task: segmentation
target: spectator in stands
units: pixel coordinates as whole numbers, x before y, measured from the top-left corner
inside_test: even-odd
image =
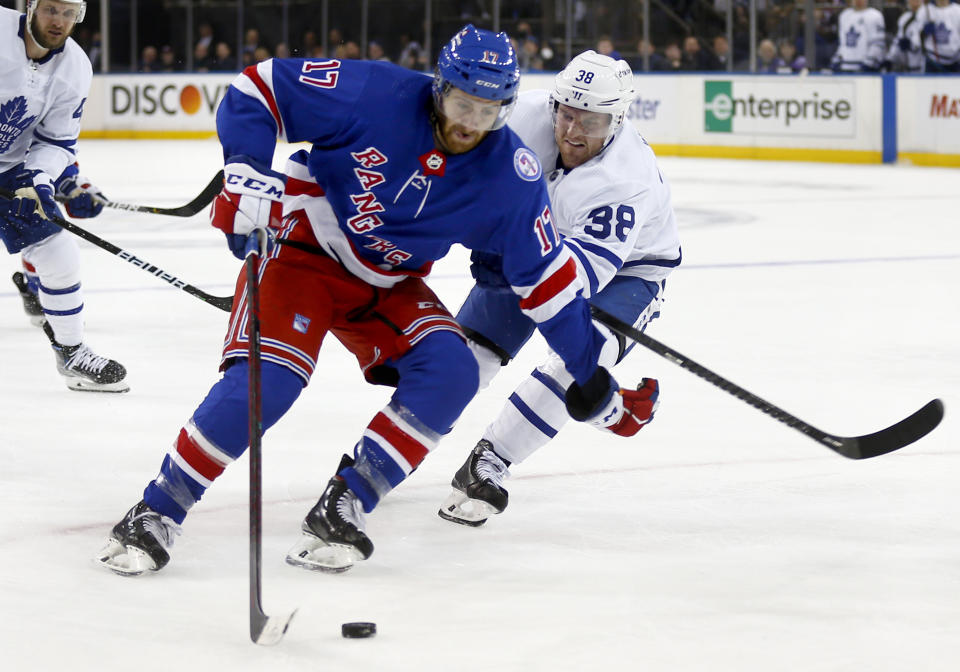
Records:
[[[756,72],[764,74],[776,74],[779,68],[784,65],[783,61],[777,56],[777,48],[773,41],[769,39],[764,39],[759,42],[757,49],[757,53]]]
[[[287,58],[291,57],[291,53],[286,43],[280,41],[277,45],[275,49],[274,56],[277,58]]]
[[[160,51],[160,65],[159,70],[162,72],[175,72],[180,70],[179,64],[171,45],[163,45]]]
[[[621,56],[614,46],[612,39],[609,36],[603,35],[599,37],[596,46],[597,53],[608,56],[616,60],[621,59]]]
[[[102,60],[103,54],[101,32],[93,32],[91,40],[91,44],[88,54],[94,73],[102,71]]]
[[[425,71],[428,64],[427,56],[419,43],[415,41],[411,41],[404,48],[398,59],[398,63],[402,66],[414,70]]]
[[[218,71],[238,71],[236,60],[233,57],[231,47],[225,42],[221,41],[216,44],[214,56],[215,60],[214,65],[212,69]]]
[[[139,72],[149,73],[150,72],[158,72],[160,69],[160,65],[158,61],[158,52],[155,46],[147,45],[142,50],[139,68]]]
[[[308,30],[303,33],[299,50],[294,52],[300,57],[309,57],[314,54],[314,50],[317,45],[316,33],[312,30]]]
[[[540,55],[539,45],[535,37],[531,35],[527,35],[523,40],[518,51],[518,60],[522,72],[541,71],[544,69],[543,60]]]
[[[776,71],[780,74],[784,74],[799,73],[806,69],[807,65],[805,55],[797,55],[797,50],[794,41],[784,38],[779,41],[778,46],[779,57],[782,62]]]
[[[654,71],[663,70],[665,65],[664,57],[656,51],[654,44],[652,42],[641,39],[637,45],[638,55],[631,64],[633,72]],[[644,69],[644,58],[645,54],[649,63],[649,67]]]
[[[201,41],[196,44],[193,57],[194,61],[193,65],[195,72],[208,72],[215,69],[215,63],[209,52],[209,47]]]
[[[706,70],[720,71],[724,71],[728,70],[731,59],[730,46],[726,36],[722,34],[717,34],[712,41],[713,53],[707,55],[706,62]]]
[[[371,41],[368,46],[367,60],[390,62],[390,60],[386,55],[382,45],[376,41]]]
[[[256,62],[256,50],[261,46],[259,30],[255,28],[250,28],[245,31],[241,55],[241,59],[242,67],[245,67]]]
[[[347,41],[337,46],[334,52],[334,57],[338,59],[352,59],[357,60],[361,59],[361,54],[359,46],[355,41]]]
[[[664,51],[663,71],[678,71],[682,70],[682,52],[678,43],[672,40],[665,46]]]
[[[252,58],[254,63],[259,63],[266,60],[270,59],[272,56],[270,51],[267,47],[263,46],[259,46],[254,50]]]
[[[204,21],[199,24],[198,28],[199,38],[196,45],[202,45],[206,48],[208,55],[213,46],[213,42],[214,34],[212,25],[208,22]]]
[[[688,71],[702,71],[710,69],[702,51],[698,38],[691,35],[684,38],[681,60],[682,62],[681,69]]]

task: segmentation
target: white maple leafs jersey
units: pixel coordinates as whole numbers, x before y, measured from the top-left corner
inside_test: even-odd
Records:
[[[615,275],[633,276],[653,281],[661,281],[680,263],[681,255],[678,230],[672,205],[670,187],[658,169],[653,151],[633,125],[628,120],[605,149],[590,160],[570,171],[558,167],[558,156],[549,104],[549,90],[533,90],[521,93],[508,124],[540,158],[547,182],[555,223],[564,237],[564,244],[573,252],[584,287],[584,295],[589,298],[605,287]]]
[[[882,13],[877,9],[870,7],[860,10],[850,7],[841,11],[838,22],[838,48],[833,60],[842,71],[857,72],[865,68],[874,69],[879,67],[885,55],[886,46],[885,25]]]
[[[27,169],[39,169],[55,181],[67,166],[75,162],[76,144],[80,129],[82,109],[92,81],[92,69],[88,57],[72,38],[68,38],[61,49],[51,51],[42,60],[36,61],[27,58],[25,44],[25,15],[10,9],[0,8],[0,174],[24,162]]]
[[[922,26],[928,23],[934,23],[934,34],[930,36],[925,36],[922,43],[927,59],[943,65],[950,65],[960,62],[960,5],[952,3],[942,7],[937,6],[931,2],[928,2],[918,10],[918,21]]]
[[[906,10],[898,19],[897,30],[888,52],[887,59],[896,64],[900,65],[909,72],[918,72],[922,70],[924,58],[920,45],[920,32],[924,23],[910,10]],[[905,51],[900,48],[899,41],[906,37],[910,42],[909,49]]]

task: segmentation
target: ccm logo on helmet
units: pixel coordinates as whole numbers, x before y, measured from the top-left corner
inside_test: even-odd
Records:
[[[474,81],[477,85],[489,88],[498,88],[498,85],[496,83],[490,82],[483,80],[478,79]]]

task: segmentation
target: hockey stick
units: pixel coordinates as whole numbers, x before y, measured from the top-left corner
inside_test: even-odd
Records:
[[[202,211],[216,196],[221,190],[223,183],[223,172],[221,169],[203,190],[190,202],[182,206],[171,208],[165,208],[124,203],[112,201],[105,199],[97,199],[104,207],[122,210],[180,217],[191,217]],[[65,196],[58,195],[56,199],[60,202],[66,202],[71,200]]]
[[[250,541],[250,637],[255,644],[270,645],[278,643],[285,633],[296,611],[277,617],[269,617],[263,612],[261,594],[261,559],[262,521],[261,474],[262,402],[260,339],[259,261],[266,254],[266,238],[256,229],[248,239],[245,264],[246,268],[249,324],[248,367],[249,456],[250,464],[249,509]]]
[[[215,296],[207,293],[166,272],[158,267],[74,224],[59,217],[54,217],[49,220],[71,233],[107,251],[180,289],[197,298],[229,313],[232,305],[233,296]],[[0,197],[12,200],[16,194],[0,187]]]
[[[944,413],[944,405],[940,399],[934,399],[913,414],[885,429],[866,435],[851,437],[833,435],[816,428],[775,405],[755,395],[595,306],[590,307],[594,318],[614,331],[636,342],[779,421],[800,432],[844,457],[858,460],[878,456],[897,450],[918,440],[933,430],[940,422]]]

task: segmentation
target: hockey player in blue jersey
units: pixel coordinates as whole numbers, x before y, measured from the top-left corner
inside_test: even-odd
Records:
[[[248,68],[234,81],[218,111],[217,125],[225,156],[225,184],[212,209],[211,222],[224,232],[237,256],[254,229],[271,229],[278,242],[261,266],[263,426],[267,430],[290,408],[313,373],[322,340],[329,331],[355,355],[367,381],[397,386],[389,404],[376,414],[302,523],[302,537],[286,556],[289,563],[311,569],[342,571],[371,555],[374,546],[365,532],[365,514],[413,471],[451,428],[478,388],[478,367],[458,324],[422,279],[454,243],[503,257],[503,272],[524,314],[534,321],[574,378],[567,404],[573,416],[603,428],[617,425],[635,404],[634,391],[620,390],[606,370],[596,366],[604,340],[591,323],[574,259],[555,229],[539,160],[505,125],[516,98],[519,70],[508,36],[466,26],[442,50],[433,79],[387,63],[331,60],[269,60]],[[112,571],[133,575],[162,568],[169,560],[168,548],[190,509],[223,470],[243,453],[248,444],[245,274],[240,274],[222,356],[223,374],[183,428],[141,500],[116,524],[98,560]],[[270,169],[277,139],[311,144],[291,157],[283,174]]]
[[[62,216],[56,198],[62,196],[71,217],[95,217],[103,209],[101,193],[77,173],[76,148],[82,113],[93,75],[89,59],[70,36],[86,12],[83,0],[28,0],[25,14],[0,7],[0,138],[0,186],[16,195],[12,200],[0,199],[0,239],[10,254],[20,254],[25,270],[12,276],[32,322],[43,326],[55,353],[57,369],[70,389],[80,391],[127,392],[126,369],[115,361],[98,355],[84,341],[84,321],[79,252],[76,240],[49,219]]]

